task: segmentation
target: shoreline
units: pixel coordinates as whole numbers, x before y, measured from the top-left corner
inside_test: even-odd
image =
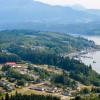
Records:
[[[97,49],[92,48],[84,50],[83,50],[70,53],[66,54],[62,54],[64,55],[64,57],[74,58],[76,56],[80,56],[90,53],[100,51],[100,49]]]
[[[66,55],[65,56],[65,57],[69,57],[70,59],[74,59],[80,61],[82,63],[83,63],[88,66],[91,65],[93,70],[99,74],[100,74],[100,66],[99,68],[100,64],[99,62],[100,56],[100,49],[92,49],[90,50],[89,48],[88,52],[83,52],[82,54],[82,51],[78,52],[70,53]]]

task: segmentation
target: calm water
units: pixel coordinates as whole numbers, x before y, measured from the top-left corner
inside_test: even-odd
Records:
[[[96,70],[99,74],[100,72],[100,51],[95,51],[97,52],[93,52],[86,54],[85,55],[85,56],[92,57],[94,59],[86,58],[81,58],[84,63],[88,65],[90,65],[91,64],[94,70]],[[94,42],[99,45],[100,45],[100,36],[83,36],[86,38],[90,40],[96,41]],[[93,63],[94,62],[96,63]]]

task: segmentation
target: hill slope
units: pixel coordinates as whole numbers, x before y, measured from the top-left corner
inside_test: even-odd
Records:
[[[85,49],[92,48],[96,48],[96,46],[94,42],[93,41],[89,41],[83,38],[79,37],[75,37],[65,34],[61,33],[47,32],[38,32],[26,30],[14,30],[12,31],[1,31],[0,34],[0,44],[1,48],[7,48],[5,47],[9,48],[10,45],[16,45],[14,44],[18,45],[32,48],[40,48],[44,49],[43,48],[52,50],[56,50],[56,51],[61,53],[62,51],[62,53],[67,52],[79,51]]]

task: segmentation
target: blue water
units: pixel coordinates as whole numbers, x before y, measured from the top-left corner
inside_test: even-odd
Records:
[[[87,54],[85,54],[85,56],[92,57],[94,59],[86,58],[81,58],[82,62],[84,62],[86,65],[90,65],[91,64],[93,69],[97,72],[100,73],[100,51],[95,51],[97,52],[91,52]],[[92,40],[98,45],[100,45],[100,36],[82,36],[85,37],[87,39]],[[93,63],[94,62],[96,63]]]

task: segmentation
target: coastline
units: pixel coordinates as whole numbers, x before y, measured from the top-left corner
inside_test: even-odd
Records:
[[[91,48],[89,49],[83,50],[70,53],[66,54],[62,54],[64,55],[64,57],[74,58],[74,57],[83,55],[94,52],[100,51],[100,49]]]

